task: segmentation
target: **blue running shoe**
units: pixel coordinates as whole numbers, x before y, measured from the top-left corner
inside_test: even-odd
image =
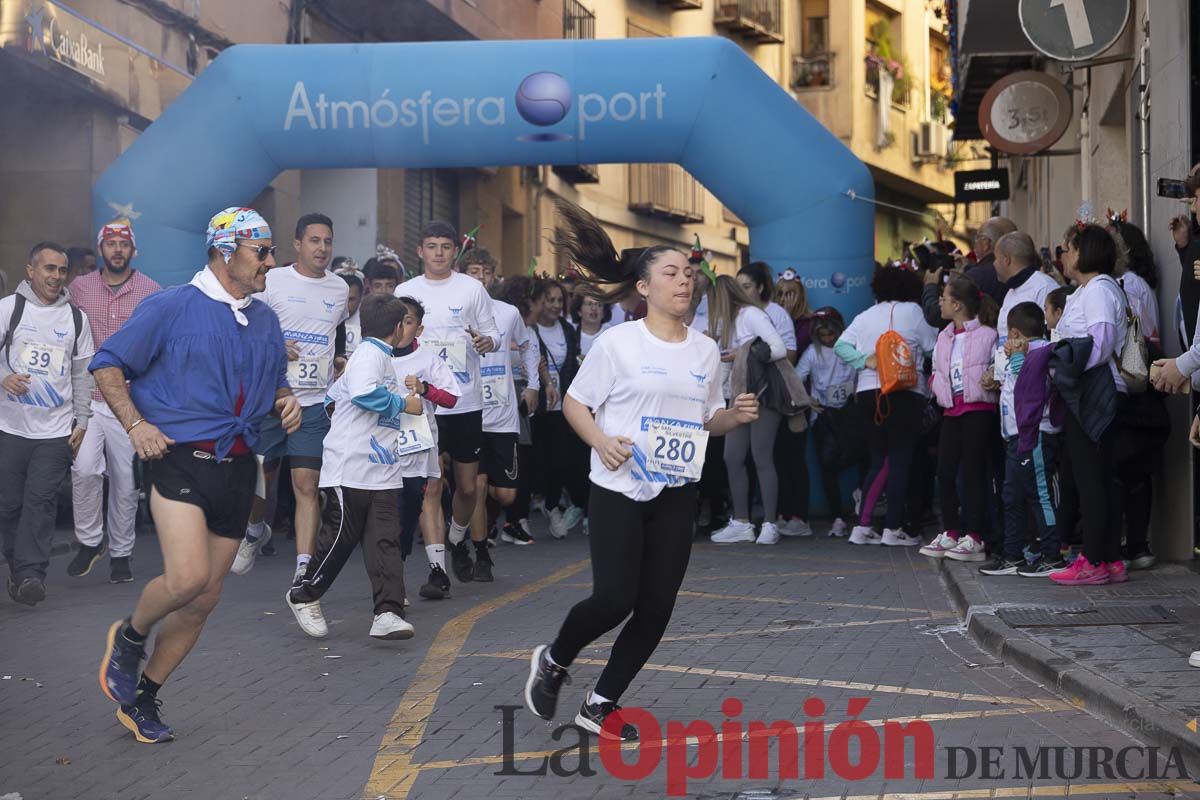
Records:
[[[122,634],[122,629],[128,620],[118,620],[111,625],[107,635],[106,647],[99,671],[99,680],[103,693],[113,701],[126,706],[136,701],[140,662],[145,655],[143,646],[129,641]]]
[[[161,720],[159,712],[162,702],[155,697],[142,693],[134,704],[121,706],[117,711],[117,719],[134,734],[138,742],[145,743],[159,743],[174,740],[173,730]]]

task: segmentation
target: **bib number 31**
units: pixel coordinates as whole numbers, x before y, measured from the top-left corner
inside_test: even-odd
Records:
[[[689,481],[699,480],[703,467],[708,436],[708,432],[700,428],[686,427],[664,421],[650,421],[646,427],[649,447],[648,466],[652,471]]]

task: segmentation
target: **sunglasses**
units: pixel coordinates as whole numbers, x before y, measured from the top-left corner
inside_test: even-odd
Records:
[[[264,262],[268,256],[275,256],[277,247],[273,246],[254,245],[238,242],[237,247],[245,247],[256,251],[258,261]]]

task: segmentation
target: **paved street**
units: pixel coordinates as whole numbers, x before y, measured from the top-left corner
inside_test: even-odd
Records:
[[[332,633],[324,642],[304,638],[281,600],[292,564],[289,555],[261,559],[250,576],[229,578],[223,600],[194,653],[162,691],[164,717],[178,732],[175,743],[140,746],[116,721],[96,682],[104,626],[129,611],[145,578],[158,569],[155,538],[141,537],[135,557],[136,584],[110,586],[105,564],[78,582],[65,578],[66,557],[54,560],[47,602],[35,609],[0,603],[0,753],[0,797],[43,798],[404,798],[665,797],[668,759],[640,782],[610,777],[594,749],[589,757],[594,776],[503,775],[504,705],[520,705],[529,648],[550,639],[569,605],[588,590],[587,540],[576,533],[561,543],[543,535],[533,548],[498,548],[496,584],[455,586],[451,601],[417,601],[410,614],[418,638],[394,644],[369,640],[369,588],[356,561],[323,603]],[[1139,742],[994,660],[964,636],[935,566],[907,548],[857,548],[828,539],[786,540],[776,549],[698,543],[674,619],[661,646],[624,700],[665,720],[704,720],[720,730],[723,700],[736,697],[745,706],[737,719],[805,723],[808,698],[824,700],[828,757],[852,697],[870,701],[857,715],[879,732],[884,720],[926,719],[936,735],[935,778],[916,780],[910,743],[904,779],[885,779],[882,764],[864,781],[845,781],[826,766],[824,780],[781,780],[774,746],[767,778],[707,778],[688,781],[685,796],[712,798],[887,797],[891,798],[1022,797],[1036,784],[1040,796],[1200,797],[1200,788],[1171,774],[1166,780],[1015,778],[1013,747],[1130,747]],[[511,719],[512,771],[532,772],[558,749],[572,748],[560,762],[576,774],[578,734],[569,728],[554,739],[555,726],[568,723],[608,651],[611,635],[580,656],[554,726],[518,709]],[[948,778],[947,747],[1002,747],[1003,778]],[[408,573],[414,584],[424,577],[414,562]],[[858,763],[858,745],[850,745],[850,764]]]

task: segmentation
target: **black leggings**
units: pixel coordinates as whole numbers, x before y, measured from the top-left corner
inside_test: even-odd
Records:
[[[991,438],[997,428],[997,414],[991,411],[973,411],[957,416],[943,416],[938,449],[937,480],[945,530],[967,532],[982,536],[985,530],[987,510],[986,500]],[[960,514],[960,500],[958,490],[958,477],[961,466],[964,488]]]
[[[890,411],[880,425],[875,424],[874,419],[878,389],[858,393],[855,401],[866,417],[868,426],[868,440],[871,453],[871,468],[863,487],[870,487],[886,461],[888,466],[886,492],[888,500],[885,527],[889,529],[902,529],[904,522],[912,460],[920,438],[924,408],[927,402],[926,398],[918,392],[903,390],[894,392],[881,399],[883,408]]]
[[[403,485],[400,491],[400,521],[401,527],[400,538],[402,559],[406,559],[412,552],[424,500],[424,496],[427,478],[404,478]]]
[[[774,453],[779,488],[778,501],[778,515],[784,518],[797,518],[807,521],[810,513],[810,482],[807,461],[807,450],[808,430],[794,432],[789,429],[787,418],[780,424],[776,437]]]
[[[1115,447],[1117,435],[1116,423],[1110,424],[1098,442],[1093,442],[1087,435],[1073,413],[1068,413],[1065,422],[1065,435],[1083,523],[1083,555],[1094,565],[1113,562],[1120,559],[1120,542],[1122,521],[1121,489],[1117,476]]]
[[[589,542],[593,574],[593,594],[571,608],[550,650],[550,657],[560,666],[569,667],[581,650],[629,617],[614,643],[608,661],[595,687],[596,694],[616,702],[655,650],[666,629],[689,562],[696,509],[697,490],[693,483],[681,487],[664,489],[655,499],[639,502],[593,484],[589,504],[590,535]]]
[[[563,488],[567,490],[573,504],[582,507],[587,507],[590,484],[588,477],[590,465],[590,451],[577,436],[561,411],[555,411],[535,415],[532,420],[533,447],[540,465],[541,487],[547,511],[557,507]]]

